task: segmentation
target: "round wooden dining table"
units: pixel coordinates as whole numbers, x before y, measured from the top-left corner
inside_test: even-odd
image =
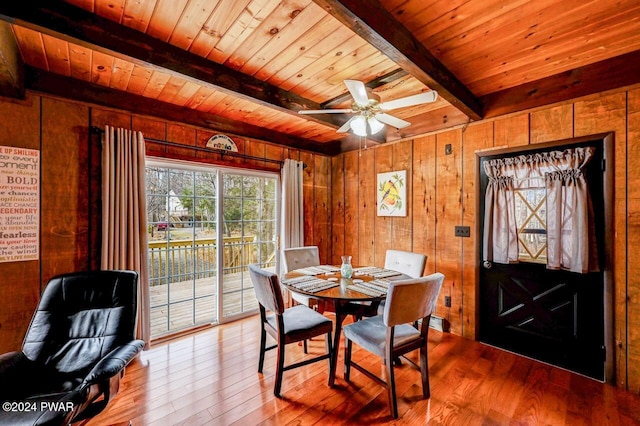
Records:
[[[291,292],[305,295],[318,300],[318,311],[322,313],[326,311],[335,313],[335,328],[333,342],[333,353],[331,359],[331,366],[329,374],[329,385],[334,386],[342,325],[345,319],[351,315],[357,320],[363,317],[376,315],[380,302],[385,299],[386,294],[376,296],[358,291],[357,286],[358,282],[368,282],[376,279],[373,275],[359,274],[358,271],[364,268],[354,268],[352,278],[343,278],[339,271],[316,274],[314,278],[336,282],[336,286],[315,292],[303,290],[293,285],[287,284],[287,280],[304,276],[301,272],[295,270],[285,274],[282,284]],[[408,276],[398,273],[398,274],[384,279],[391,281],[410,278]]]

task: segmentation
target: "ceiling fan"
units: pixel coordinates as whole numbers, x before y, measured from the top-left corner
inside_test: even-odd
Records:
[[[353,99],[352,108],[312,110],[300,110],[299,114],[345,113],[357,114],[352,117],[337,130],[338,133],[345,133],[350,129],[359,136],[365,136],[377,133],[384,128],[385,124],[399,129],[408,127],[411,123],[386,113],[391,110],[426,103],[434,102],[437,98],[437,92],[432,90],[386,102],[380,102],[380,97],[365,86],[363,82],[356,80],[345,80],[344,82]]]

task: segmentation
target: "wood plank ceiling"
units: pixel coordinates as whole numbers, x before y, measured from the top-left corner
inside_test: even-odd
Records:
[[[382,134],[374,136],[374,143],[409,137],[478,120],[640,82],[640,1],[634,0],[396,0],[27,0],[0,4],[0,16],[7,24],[0,26],[0,93],[5,96],[23,97],[25,88],[208,127],[216,130],[330,154],[356,146],[357,136],[335,132],[351,115],[345,114],[298,115],[300,109],[349,108],[352,101],[342,80],[360,79],[386,102],[432,89],[440,93],[437,102],[395,110],[391,114],[412,124],[400,130],[387,126]]]

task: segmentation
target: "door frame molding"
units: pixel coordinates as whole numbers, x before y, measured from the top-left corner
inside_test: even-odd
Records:
[[[492,148],[475,152],[476,212],[475,235],[482,236],[483,220],[481,213],[481,198],[485,194],[481,194],[480,181],[482,172],[480,168],[483,158],[489,156],[504,155],[519,152],[523,152],[583,143],[592,141],[602,143],[604,164],[605,168],[603,177],[604,213],[604,250],[603,293],[605,361],[604,382],[611,384],[615,384],[615,364],[614,291],[613,269],[614,181],[614,132],[608,132],[578,137],[518,146]],[[479,340],[480,302],[480,275],[481,259],[478,255],[475,267],[476,294],[475,319],[475,340]],[[481,254],[482,241],[477,237],[476,242],[476,253]]]

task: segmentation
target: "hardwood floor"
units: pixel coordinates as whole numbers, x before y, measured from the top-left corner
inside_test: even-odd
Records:
[[[263,376],[257,372],[258,346],[258,317],[251,318],[219,326],[156,345],[139,356],[128,368],[119,393],[106,410],[88,424],[97,426],[119,424],[146,425],[286,425],[406,424],[411,425],[623,425],[640,424],[640,397],[584,377],[457,336],[431,330],[429,359],[431,388],[431,399],[421,400],[420,373],[405,362],[395,370],[400,418],[394,422],[389,413],[386,390],[357,371],[351,371],[351,384],[343,381],[342,344],[335,389],[327,387],[328,363],[322,362],[285,372],[282,388],[283,400],[273,397],[275,351],[267,352]],[[353,359],[376,371],[382,371],[379,359],[354,346]],[[301,345],[288,345],[287,362],[305,357]],[[323,338],[310,341],[310,353],[320,352],[324,347]]]

